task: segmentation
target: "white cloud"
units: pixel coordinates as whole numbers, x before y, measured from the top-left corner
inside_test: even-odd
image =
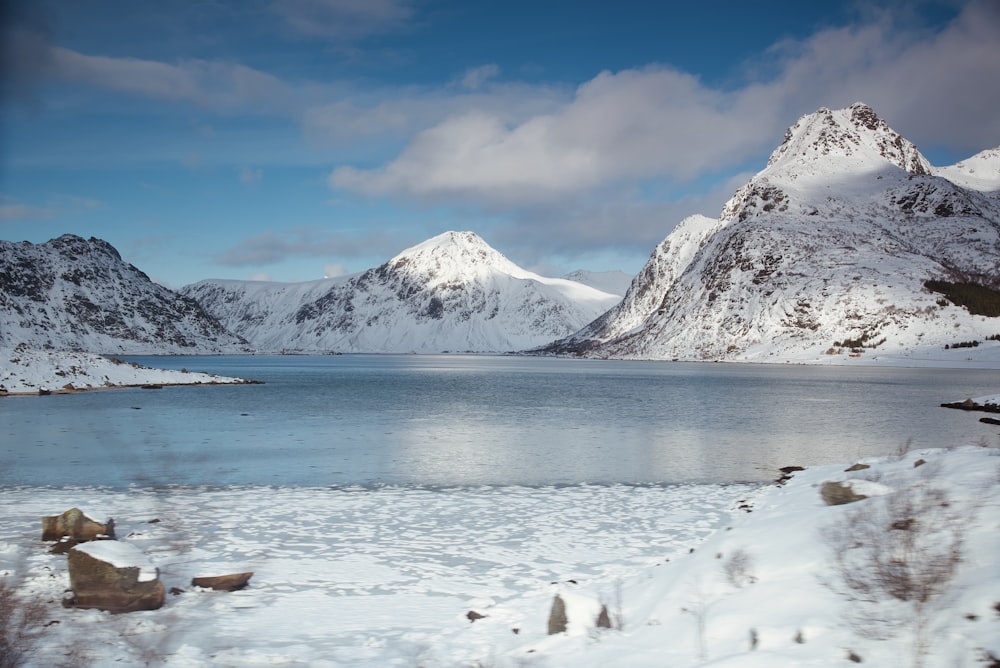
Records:
[[[306,109],[302,115],[303,126],[307,139],[311,144],[330,147],[372,142],[404,141],[452,116],[475,111],[486,111],[507,123],[516,124],[541,114],[550,113],[562,107],[571,97],[571,91],[559,86],[512,83],[500,84],[487,80],[482,82],[478,90],[457,90],[452,86],[434,89],[408,87],[401,90],[381,90],[350,94],[338,93],[345,98],[334,102],[315,104]]]
[[[326,263],[323,268],[323,274],[324,278],[332,278],[346,275],[348,272],[344,264],[338,263]]]
[[[476,90],[481,88],[486,82],[499,76],[500,72],[499,66],[495,64],[488,64],[467,69],[461,78],[459,83],[464,88],[471,90]]]
[[[506,207],[557,203],[598,189],[653,180],[683,181],[742,165],[750,158],[761,156],[780,142],[783,130],[800,116],[822,106],[843,107],[859,100],[869,103],[896,128],[915,141],[964,143],[980,150],[1000,143],[1000,84],[1000,4],[979,1],[968,5],[958,19],[938,34],[903,30],[884,20],[863,26],[822,31],[803,41],[778,44],[767,57],[773,76],[750,78],[737,88],[710,87],[694,76],[663,65],[601,74],[578,87],[573,98],[534,116],[512,120],[490,106],[457,108],[452,114],[416,133],[394,159],[375,168],[337,167],[330,176],[331,187],[367,195],[411,198],[432,202],[461,201]]]
[[[604,72],[577,89],[574,99],[552,113],[538,115],[510,126],[493,112],[473,111],[450,117],[417,135],[396,159],[379,169],[361,170],[348,166],[337,168],[330,177],[332,186],[372,195],[405,195],[435,199],[454,197],[518,204],[543,202],[624,180],[657,176],[689,179],[724,162],[739,161],[761,146],[759,115],[741,96],[721,93],[705,88],[693,77],[664,66],[614,73]]]
[[[290,258],[299,257],[313,257],[390,256],[399,251],[400,238],[387,229],[353,235],[310,227],[301,227],[282,231],[268,230],[252,237],[245,238],[231,248],[215,256],[214,260],[223,265],[232,266],[246,266],[276,264]],[[326,267],[336,266],[331,264]]]
[[[275,76],[240,64],[191,59],[174,64],[135,58],[118,58],[85,54],[62,47],[53,47],[50,51],[49,70],[51,75],[66,82],[89,85],[134,95],[177,102],[190,102],[203,107],[218,110],[263,108],[271,111],[287,107],[293,95],[292,89]]]
[[[414,17],[414,12],[408,0],[276,0],[273,7],[296,32],[309,36],[354,40],[371,35],[397,31],[407,26]]]

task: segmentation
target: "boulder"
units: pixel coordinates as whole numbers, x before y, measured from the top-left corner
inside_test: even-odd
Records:
[[[226,574],[228,575],[197,577],[192,579],[192,586],[207,588],[219,591],[236,591],[242,589],[247,586],[249,579],[253,576],[254,572],[243,572],[245,573]]]
[[[565,632],[567,631],[568,620],[565,603],[561,596],[557,595],[554,597],[548,621],[548,635],[552,635]]]
[[[843,505],[869,498],[865,495],[854,492],[849,482],[832,482],[828,481],[823,483],[820,490],[821,496],[826,505]]]
[[[598,628],[603,628],[608,629],[612,628],[612,625],[609,613],[606,605],[602,605],[600,612],[596,620],[595,625]]]
[[[122,542],[108,540],[84,543],[76,546],[67,553],[70,583],[74,597],[65,604],[72,607],[95,608],[117,613],[158,609],[164,604],[165,593],[158,571],[136,547]]]
[[[46,516],[42,518],[42,541],[57,541],[63,538],[69,538],[77,542],[91,541],[101,537],[114,538],[114,522],[112,518],[103,524],[89,517],[79,509],[74,507],[57,516]]]

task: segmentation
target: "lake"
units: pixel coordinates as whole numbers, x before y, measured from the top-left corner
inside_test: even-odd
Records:
[[[429,355],[302,356],[128,357],[142,364],[260,379],[265,385],[132,389],[0,400],[0,481],[7,485],[213,485],[342,486],[412,485],[438,487],[488,485],[630,484],[700,482],[753,482],[773,479],[779,466],[844,462],[894,452],[908,443],[912,449],[997,440],[997,428],[979,423],[976,414],[939,408],[939,403],[997,393],[999,379],[995,370],[977,370],[609,361],[501,356]]]

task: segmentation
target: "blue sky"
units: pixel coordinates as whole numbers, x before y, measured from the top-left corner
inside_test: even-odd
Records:
[[[155,3],[120,0],[7,1],[3,25],[3,109],[0,151],[0,239],[39,242],[67,233],[103,238],[153,278],[173,288],[205,278],[306,280],[373,267],[411,245],[449,229],[474,230],[520,265],[555,276],[578,268],[637,272],[654,246],[687,214],[717,215],[725,199],[763,165],[789,125],[804,113],[865,101],[939,166],[1000,145],[1000,6],[995,0],[904,2],[598,2],[410,0],[197,0]]]

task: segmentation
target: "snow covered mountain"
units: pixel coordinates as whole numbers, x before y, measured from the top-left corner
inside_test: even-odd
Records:
[[[618,297],[573,281],[543,277],[518,267],[472,232],[447,232],[406,250],[384,264],[355,275],[302,283],[277,283],[207,280],[183,288],[181,293],[198,301],[227,327],[263,350],[409,353],[515,351],[537,346],[574,332],[618,301]]]
[[[0,241],[0,346],[13,347],[23,343],[35,348],[74,350],[102,353],[207,353],[241,349],[245,342],[229,332],[195,302],[151,281],[144,273],[124,261],[116,250],[105,241],[65,235],[42,244]]]
[[[867,106],[859,103],[842,110],[823,109],[802,118],[791,128],[764,168],[726,203],[718,220],[695,215],[685,220],[657,247],[620,304],[572,336],[546,347],[547,352],[627,358],[830,361],[844,355],[909,355],[915,352],[1000,334],[1000,310],[1000,250],[1000,149],[986,151],[950,167],[936,168]],[[956,304],[975,301],[972,311]]]

